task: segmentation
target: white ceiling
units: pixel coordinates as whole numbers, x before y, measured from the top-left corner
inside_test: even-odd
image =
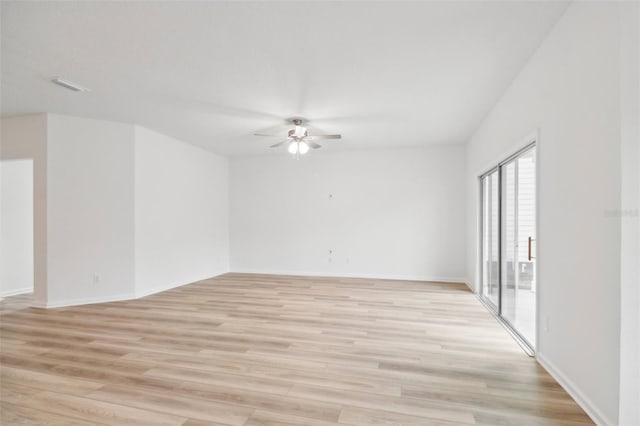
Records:
[[[343,134],[343,141],[328,141],[329,149],[354,149],[466,142],[566,8],[566,2],[256,2],[6,2],[2,2],[2,115],[9,115],[44,111],[135,123],[224,154],[233,156],[268,153],[272,140],[251,136],[256,131],[281,126],[286,117],[301,116],[310,120],[311,127]],[[93,89],[88,93],[75,93],[54,85],[48,80],[57,75]]]

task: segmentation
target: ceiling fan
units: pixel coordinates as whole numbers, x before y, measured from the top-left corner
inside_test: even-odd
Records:
[[[316,140],[329,139],[340,139],[343,137],[339,134],[327,135],[314,134],[310,135],[307,128],[302,126],[302,119],[298,118],[295,118],[290,121],[294,126],[294,128],[289,130],[286,139],[270,146],[272,148],[278,147],[284,144],[288,144],[287,147],[289,152],[297,157],[306,154],[310,148],[316,149],[321,148],[321,145],[315,142]],[[269,136],[273,137],[278,135],[258,133],[255,133],[256,136]]]

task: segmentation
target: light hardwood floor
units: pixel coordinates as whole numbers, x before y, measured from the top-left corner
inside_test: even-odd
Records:
[[[527,356],[463,284],[229,274],[136,300],[47,310],[28,308],[28,298],[19,295],[1,302],[1,425],[23,424],[72,425],[103,424],[144,425],[451,425],[464,424],[501,425],[567,425],[592,424],[582,410],[535,361]]]

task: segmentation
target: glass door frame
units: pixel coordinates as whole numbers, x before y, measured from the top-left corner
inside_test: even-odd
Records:
[[[502,237],[501,232],[502,228],[501,223],[501,212],[502,208],[501,203],[502,199],[501,195],[501,174],[499,166],[496,166],[479,176],[480,194],[480,254],[479,258],[480,268],[479,272],[480,282],[480,299],[490,308],[492,312],[499,315],[502,301],[501,294],[501,282],[500,278],[501,272],[502,256],[501,243]],[[489,179],[488,185],[491,189],[491,177],[495,172],[497,176],[497,257],[497,287],[498,291],[497,304],[488,297],[485,297],[485,290],[484,275],[485,271],[484,264],[484,223],[485,219],[484,191],[484,187],[483,183],[484,179]],[[493,266],[491,266],[489,273],[490,281],[493,277]],[[489,208],[492,208],[492,198],[489,202]],[[491,197],[496,197],[492,192]],[[492,236],[487,237],[492,239]]]
[[[503,217],[502,207],[503,201],[503,166],[511,162],[529,150],[535,147],[535,180],[536,184],[535,193],[536,239],[539,239],[538,226],[538,193],[539,171],[538,160],[539,154],[538,137],[528,138],[528,143],[520,148],[510,155],[478,176],[479,192],[479,253],[478,260],[479,298],[521,346],[529,356],[535,356],[535,347],[527,339],[522,336],[511,322],[502,315],[503,302],[502,298],[503,282],[503,270],[502,266],[503,254],[503,243],[502,239]],[[498,252],[498,265],[497,269],[498,287],[498,305],[484,296],[484,219],[484,201],[483,180],[497,171],[498,189],[498,200],[497,217],[498,229],[497,234]],[[536,282],[536,335],[538,335],[538,295],[540,287]],[[535,253],[535,276],[539,277],[538,270],[539,262],[537,253]]]

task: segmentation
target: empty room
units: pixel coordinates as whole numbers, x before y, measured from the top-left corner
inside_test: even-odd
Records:
[[[0,425],[210,425],[410,426],[483,425],[640,426],[640,1],[230,1],[0,1]]]

